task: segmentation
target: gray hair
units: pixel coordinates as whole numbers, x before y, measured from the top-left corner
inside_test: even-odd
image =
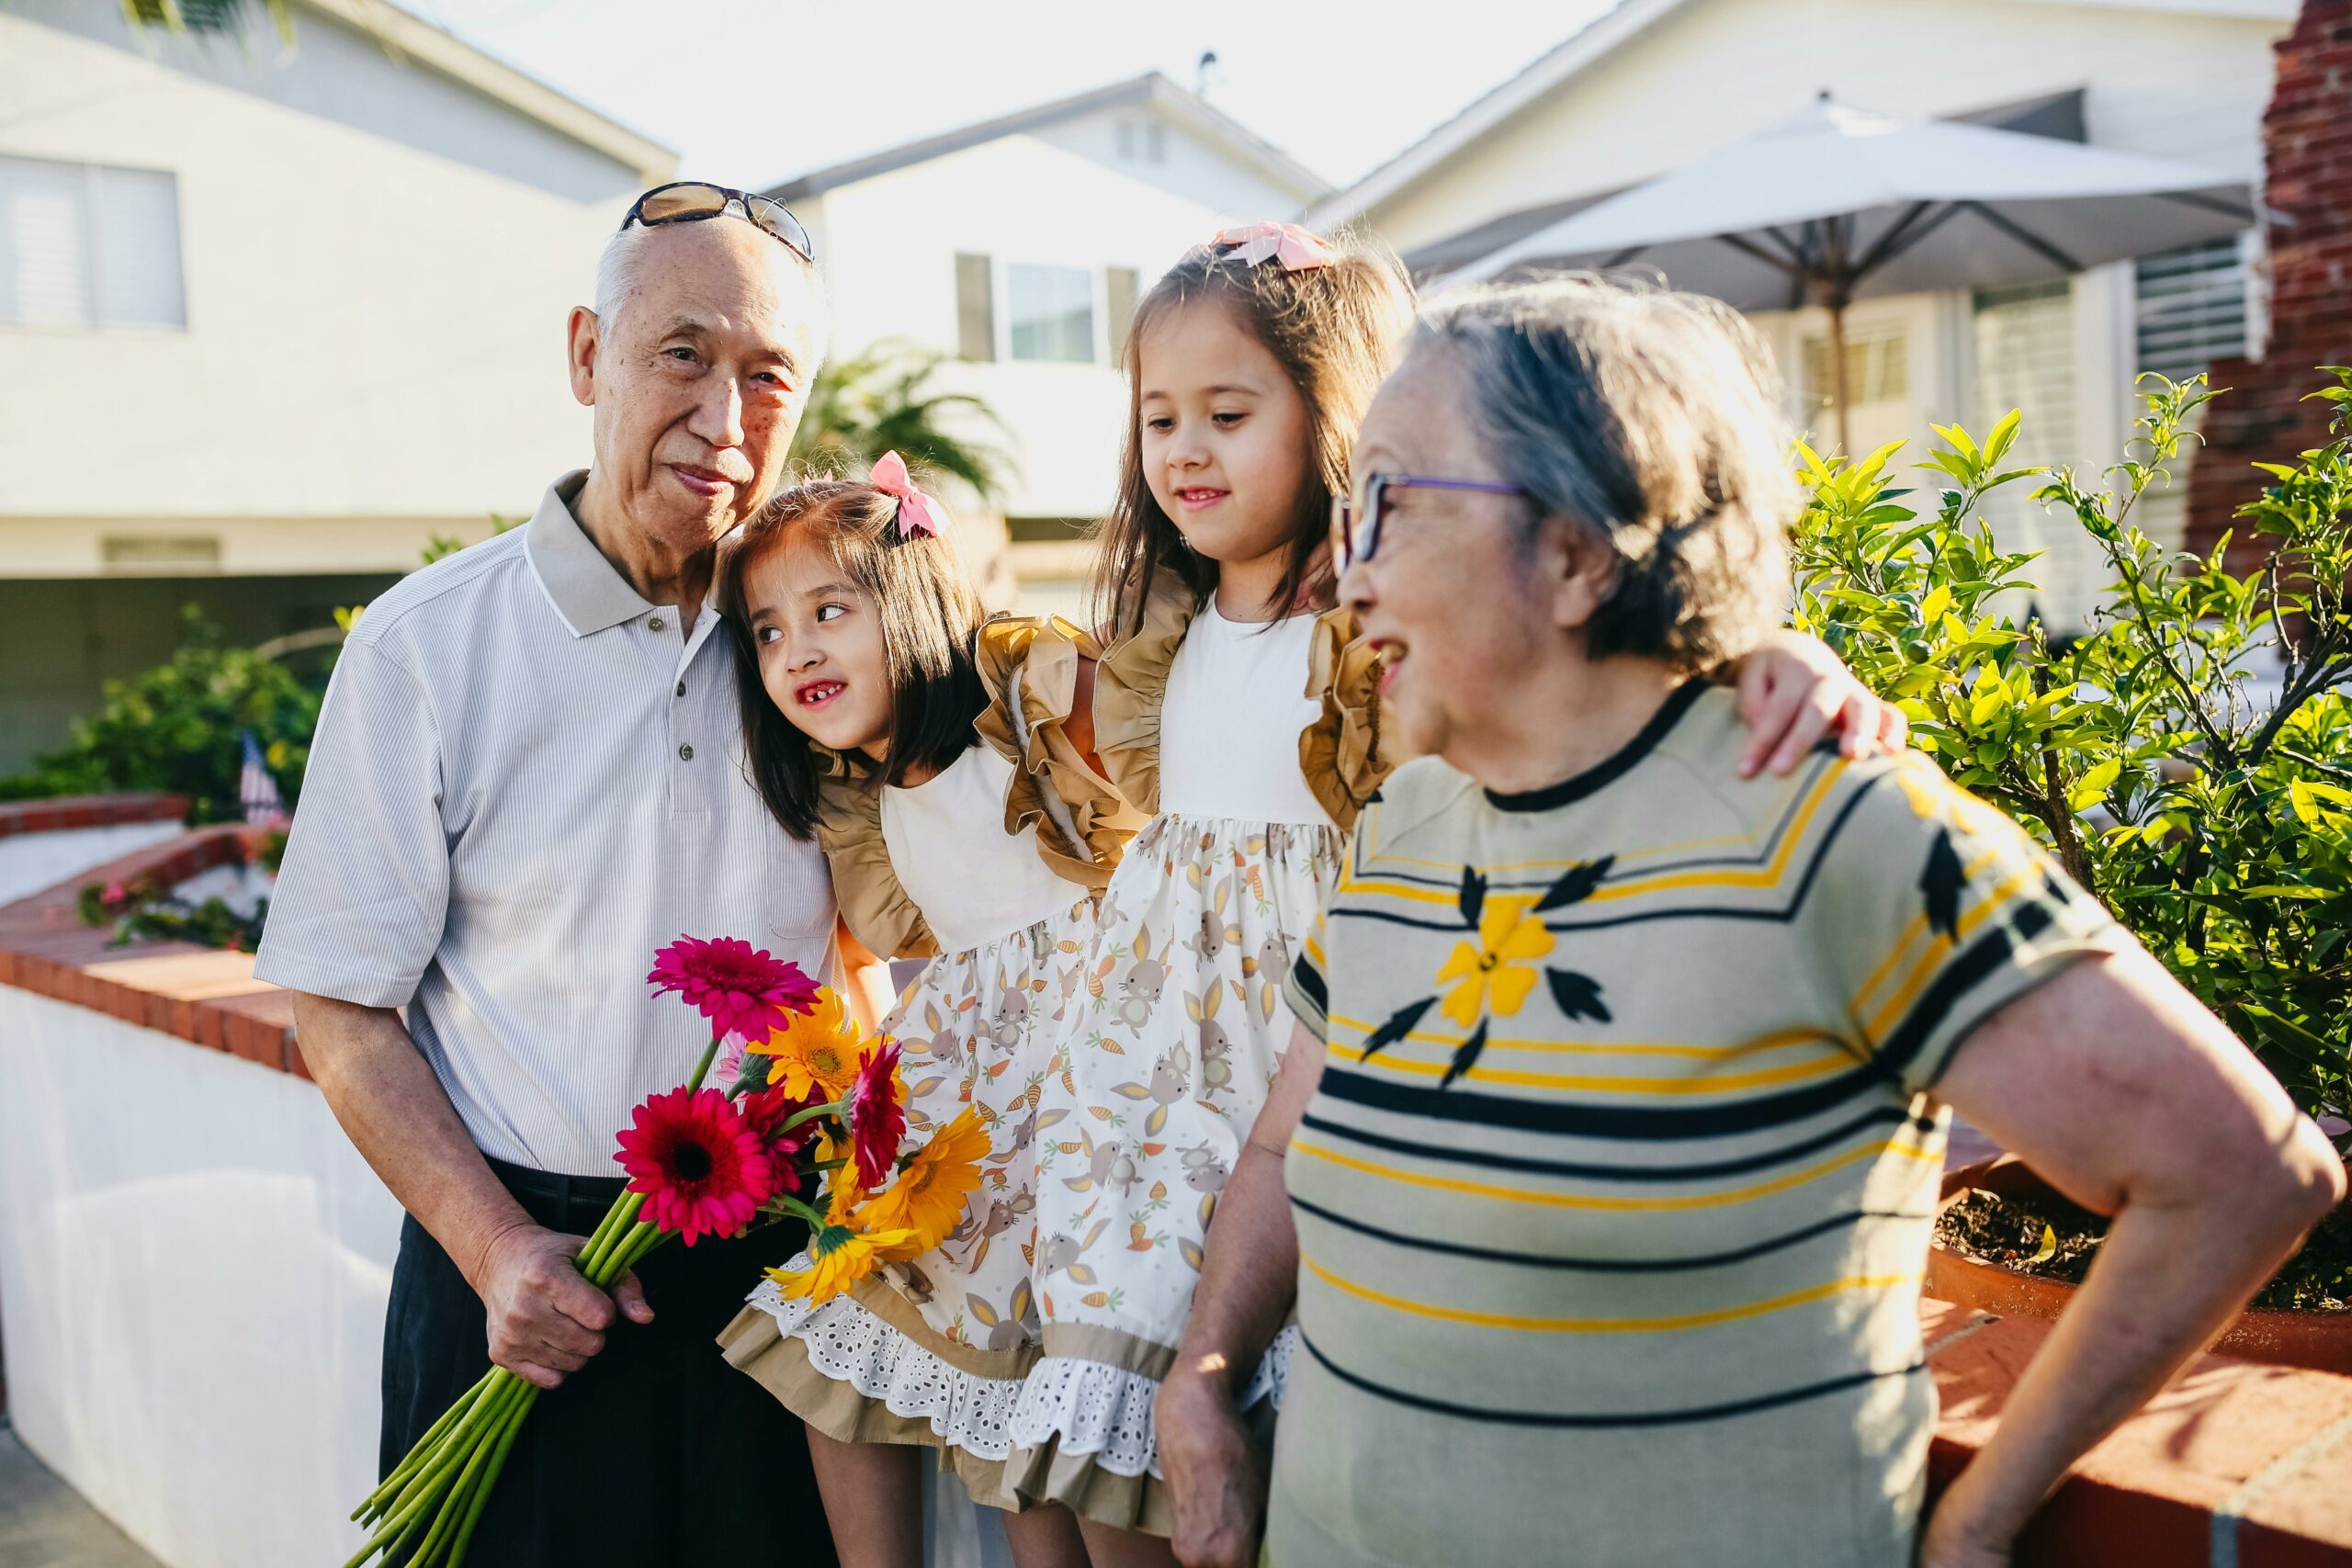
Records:
[[[632,224],[613,233],[605,243],[596,265],[592,310],[608,330],[635,284],[643,247],[655,230],[642,224]],[[811,279],[817,313],[816,353],[820,363],[827,350],[831,334],[830,292],[821,269],[779,245]]]
[[[1414,344],[1439,347],[1465,370],[1472,390],[1472,417],[1502,478],[1532,497],[1530,529],[1556,514],[1602,544],[1616,558],[1616,584],[1587,629],[1588,655],[1658,657],[1687,671],[1703,670],[1747,652],[1781,617],[1790,590],[1784,534],[1799,502],[1770,359],[1751,327],[1725,305],[1695,296],[1581,275],[1451,292],[1424,310]]]

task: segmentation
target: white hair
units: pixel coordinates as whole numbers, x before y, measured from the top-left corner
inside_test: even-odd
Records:
[[[636,222],[615,232],[605,243],[596,265],[592,308],[600,323],[608,331],[636,283],[640,254],[655,228]],[[815,353],[817,362],[820,365],[828,351],[831,323],[829,288],[821,269],[778,243],[778,247],[811,281]]]

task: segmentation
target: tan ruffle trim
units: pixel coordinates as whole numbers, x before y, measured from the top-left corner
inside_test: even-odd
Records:
[[[1126,1477],[1098,1467],[1094,1455],[1063,1454],[1057,1442],[1034,1448],[1015,1448],[1002,1464],[1004,1484],[1025,1508],[1049,1502],[1062,1504],[1084,1517],[1115,1528],[1167,1538],[1172,1533],[1171,1502],[1164,1481],[1148,1473]]]
[[[1062,618],[998,616],[982,626],[975,642],[975,662],[992,700],[975,724],[981,738],[1014,767],[1007,791],[1004,827],[1011,835],[1035,826],[1041,858],[1058,876],[1098,893],[1106,886],[1126,843],[1148,819],[1089,763],[1066,729],[1075,705],[1081,660],[1100,660],[1102,650],[1090,634]]]
[[[885,959],[927,958],[936,954],[939,948],[918,907],[903,888],[890,863],[881,822],[881,785],[877,777],[861,774],[833,758],[831,771],[819,782],[818,840],[827,857],[838,907],[852,933],[872,953]]]
[[[899,1416],[847,1382],[831,1378],[810,1363],[804,1341],[784,1333],[775,1318],[760,1307],[745,1305],[717,1337],[727,1362],[754,1380],[810,1427],[842,1442],[929,1447],[937,1452],[939,1469],[955,1473],[977,1504],[1017,1512],[1030,1506],[1010,1484],[1007,1461],[989,1461],[942,1441],[926,1417]]]
[[[1096,671],[1093,709],[1096,752],[1118,793],[1146,818],[1159,813],[1160,716],[1169,673],[1190,624],[1200,605],[1195,593],[1166,572],[1146,603],[1141,624],[1136,632],[1104,651]]]
[[[1299,758],[1304,781],[1340,829],[1351,829],[1359,812],[1395,765],[1395,759],[1384,753],[1384,736],[1394,736],[1379,698],[1380,656],[1361,638],[1351,612],[1338,607],[1318,615],[1311,640],[1309,672],[1304,694],[1318,702],[1322,712],[1299,735]]]

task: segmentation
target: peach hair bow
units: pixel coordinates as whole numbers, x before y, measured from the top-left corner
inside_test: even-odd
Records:
[[[1272,259],[1289,272],[1330,266],[1338,258],[1327,242],[1296,224],[1264,221],[1219,231],[1213,243],[1219,247],[1238,247],[1242,263],[1253,266]]]
[[[898,500],[898,525],[901,539],[917,536],[941,536],[946,518],[944,510],[926,493],[913,484],[906,462],[893,450],[874,462],[868,482],[876,489]]]

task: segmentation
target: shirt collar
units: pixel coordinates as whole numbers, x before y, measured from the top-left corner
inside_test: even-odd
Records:
[[[586,469],[564,473],[549,486],[529,523],[526,541],[526,554],[548,597],[575,637],[585,637],[626,622],[654,608],[620,575],[580,525],[572,510],[589,475]]]

